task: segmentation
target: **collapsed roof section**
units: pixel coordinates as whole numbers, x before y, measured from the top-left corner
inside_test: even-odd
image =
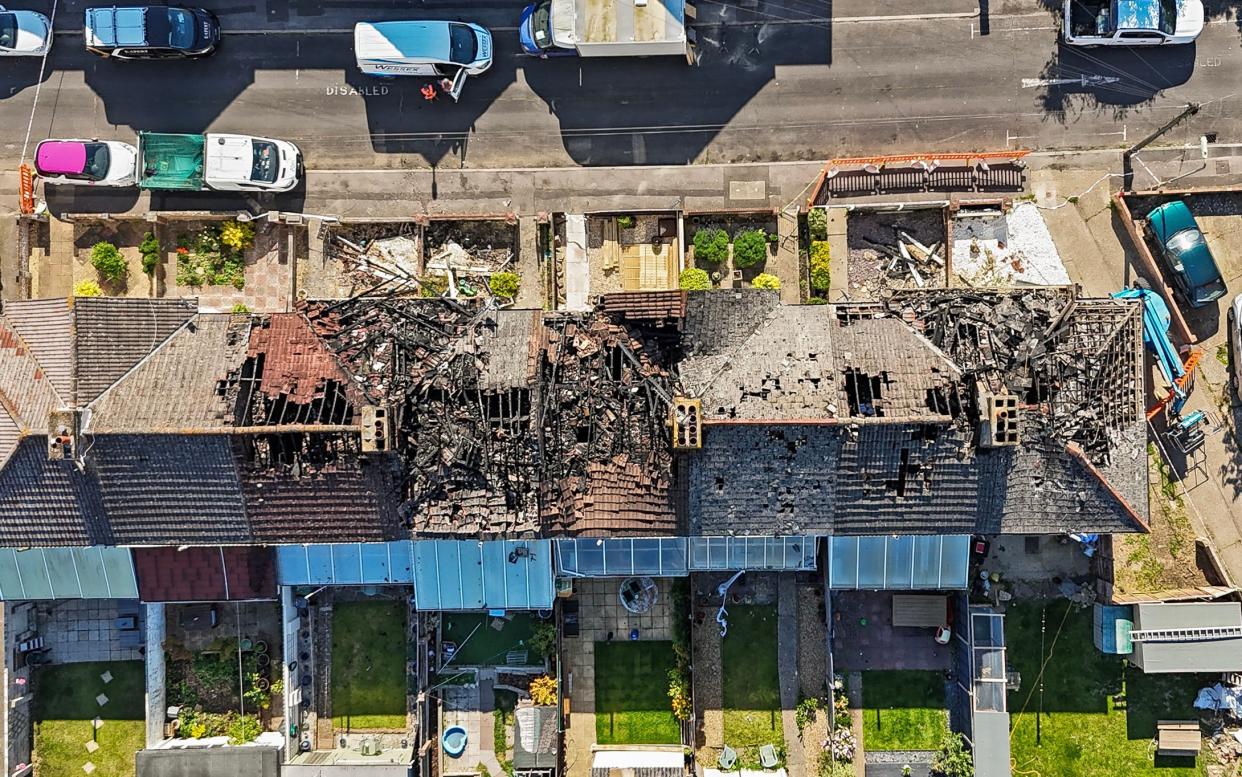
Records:
[[[671,392],[667,350],[657,337],[640,337],[614,317],[499,310],[486,305],[430,300],[359,298],[335,303],[311,303],[303,309],[308,320],[371,402],[390,409],[396,420],[396,442],[403,468],[405,496],[399,514],[414,536],[529,536],[605,531],[666,534],[680,530],[671,490],[672,456],[665,424]]]
[[[1125,301],[1076,299],[1072,289],[1032,289],[1012,292],[932,291],[899,294],[883,305],[783,307],[765,293],[692,295],[686,322],[687,358],[681,363],[684,394],[703,399],[704,451],[688,456],[688,513],[692,534],[1052,533],[1080,531],[1108,533],[1146,530],[1145,422],[1141,406],[1141,308]]]

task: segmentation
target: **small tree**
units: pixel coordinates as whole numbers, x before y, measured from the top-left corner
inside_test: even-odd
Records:
[[[824,208],[814,207],[809,210],[807,215],[807,219],[809,235],[812,241],[822,241],[827,239],[827,224],[826,211]]]
[[[105,294],[98,282],[90,279],[86,279],[78,282],[73,289],[73,296],[78,297],[100,297]]]
[[[974,768],[973,759],[960,734],[951,732],[945,735],[933,759],[931,766],[932,773],[941,777],[974,777]]]
[[[529,641],[529,648],[544,657],[549,657],[556,652],[557,630],[554,622],[536,622],[533,627],[532,635]]]
[[[826,292],[830,286],[830,244],[825,241],[813,241],[811,245],[809,262],[811,287],[814,292]]]
[[[141,254],[142,269],[146,275],[153,275],[159,263],[161,250],[159,242],[152,232],[147,232],[139,247]]]
[[[749,268],[764,262],[767,256],[767,247],[768,243],[766,234],[762,229],[742,230],[734,236],[733,247],[733,263],[736,268],[743,269]]]
[[[529,689],[531,699],[536,705],[543,706],[555,705],[557,700],[557,683],[556,679],[547,675],[540,675],[532,680]]]
[[[124,280],[128,274],[128,264],[115,245],[107,242],[98,242],[91,248],[91,261],[92,265],[104,280],[115,283]]]
[[[729,241],[727,233],[722,229],[714,228],[699,229],[693,236],[694,256],[696,261],[701,261],[711,264],[717,264],[726,259],[728,255]]]
[[[775,275],[767,273],[760,273],[754,277],[751,283],[752,287],[760,289],[775,290],[779,290],[781,287],[780,279]]]
[[[255,230],[253,224],[231,220],[225,222],[221,225],[219,238],[221,243],[235,252],[239,252],[253,245]]]
[[[512,299],[517,296],[520,286],[520,276],[513,272],[506,271],[493,274],[489,279],[489,287],[494,295],[505,298]]]
[[[698,268],[688,268],[682,271],[679,277],[679,284],[681,289],[691,291],[703,291],[712,289],[710,277],[706,271]]]

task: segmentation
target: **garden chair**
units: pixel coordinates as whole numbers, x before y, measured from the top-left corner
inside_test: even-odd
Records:
[[[734,749],[726,745],[723,749],[718,758],[718,763],[721,769],[726,770],[732,769],[737,760],[737,754]]]
[[[760,765],[765,769],[773,769],[778,765],[778,760],[775,747],[771,744],[767,744],[760,747],[759,752]]]

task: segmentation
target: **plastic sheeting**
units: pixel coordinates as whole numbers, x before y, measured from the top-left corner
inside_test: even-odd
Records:
[[[548,609],[553,605],[554,593],[551,540],[513,541],[446,541],[420,541],[414,543],[415,603],[418,610],[475,610]]]
[[[408,584],[414,582],[412,541],[394,541],[382,543],[350,543],[278,546],[277,551],[277,577],[279,585],[353,585]]]
[[[1230,687],[1218,683],[1213,686],[1201,689],[1194,702],[1194,707],[1200,709],[1229,711],[1235,718],[1242,717],[1242,688]]]
[[[879,536],[834,536],[829,538],[828,564],[830,589],[891,590],[957,590],[967,588],[970,536],[966,535],[912,535],[896,536],[883,535]]]
[[[760,537],[718,537],[557,540],[557,569],[559,574],[578,577],[622,577],[636,575],[659,577],[684,576],[694,571],[771,570],[813,570],[816,566],[816,538],[800,536],[764,536]]]
[[[26,550],[0,549],[0,600],[10,601],[23,600],[65,599],[138,598],[138,587],[131,554],[128,549],[94,546],[87,547],[30,549]]]

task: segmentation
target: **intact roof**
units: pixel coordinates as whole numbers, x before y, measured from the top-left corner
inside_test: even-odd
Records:
[[[1134,661],[1146,672],[1219,672],[1242,671],[1242,636],[1231,635],[1211,638],[1201,637],[1183,640],[1174,638],[1134,639]],[[1215,628],[1242,628],[1242,602],[1192,602],[1188,603],[1141,603],[1134,605],[1134,627],[1131,633],[1164,630]]]
[[[99,297],[95,298],[74,298],[72,308],[74,319],[74,372],[76,379],[75,403],[85,405],[94,400],[109,386],[124,375],[142,359],[155,350],[171,335],[195,314],[197,307],[196,299],[137,299]]]
[[[170,547],[135,547],[132,551],[138,582],[139,598],[145,602],[213,601],[272,599],[276,597],[275,550],[265,547],[215,547],[199,546],[181,549]]]
[[[63,404],[51,381],[24,340],[20,337],[12,323],[0,316],[0,411],[0,462],[7,458],[23,434],[46,434],[49,413]]]

